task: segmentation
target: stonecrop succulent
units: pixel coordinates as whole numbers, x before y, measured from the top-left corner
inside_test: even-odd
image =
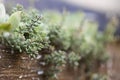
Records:
[[[1,37],[4,39],[4,44],[9,47],[14,50],[18,50],[20,52],[26,53],[33,57],[34,57],[38,54],[41,49],[48,47],[48,44],[49,42],[47,34],[43,29],[44,26],[41,24],[43,24],[41,19],[42,17],[35,12],[34,11],[26,12],[23,8],[23,11],[21,8],[21,18],[20,16],[21,20],[20,19],[19,24],[14,22],[14,24],[16,24],[19,26],[15,26],[12,32],[9,33],[11,34],[7,37],[3,37],[5,36]],[[11,14],[13,14],[19,11],[19,9],[17,10],[16,11]],[[11,19],[9,20],[11,21],[15,19],[13,18]]]

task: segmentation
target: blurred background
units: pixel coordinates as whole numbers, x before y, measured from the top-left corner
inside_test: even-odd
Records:
[[[2,2],[6,5],[7,11],[8,12],[10,11],[12,7],[13,7],[17,4],[25,5],[23,6],[26,8],[36,8],[41,11],[49,10],[63,12],[64,10],[68,10],[67,11],[72,13],[81,11],[85,12],[87,18],[91,19],[92,20],[98,21],[99,25],[99,30],[103,31],[106,25],[110,18],[114,16],[115,17],[117,17],[120,22],[120,15],[120,7],[119,6],[120,0],[102,0],[104,1],[98,0],[100,1],[96,0],[0,0]],[[120,23],[119,24],[117,28],[116,35],[120,35]]]

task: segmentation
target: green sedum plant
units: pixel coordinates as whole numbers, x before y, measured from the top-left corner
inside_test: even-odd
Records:
[[[39,51],[43,48],[47,47],[49,42],[48,40],[47,33],[44,32],[42,27],[44,27],[40,24],[42,24],[41,17],[42,16],[39,16],[36,12],[32,12],[32,11],[27,13],[23,10],[21,10],[21,20],[17,28],[17,25],[15,29],[14,27],[13,33],[12,31],[8,37],[4,37],[3,35],[4,43],[5,45],[10,47],[10,48],[14,50],[18,50],[19,52],[23,52],[28,54],[33,57],[36,57],[34,56],[38,55]],[[13,15],[15,13],[14,11]]]
[[[46,65],[50,66],[49,67],[47,71],[46,70],[46,75],[52,78],[56,78],[57,80],[57,74],[62,71],[62,67],[64,67],[66,63],[66,53],[63,51],[59,51],[61,50],[57,51],[53,51],[50,55],[46,55],[44,59],[45,59]]]
[[[75,52],[70,52],[68,55],[68,63],[69,63],[71,67],[78,67],[79,66],[79,62],[81,58],[82,57],[78,54],[73,53]]]
[[[50,42],[52,42],[49,44],[53,46],[57,49],[66,50],[70,47],[71,42],[70,44],[70,37],[66,34],[64,34],[65,31],[59,27],[62,27],[58,25],[53,25],[55,24],[49,26],[49,34],[48,34]]]
[[[82,21],[80,21],[85,23],[79,23],[79,27],[69,26],[67,26],[66,22],[70,21],[68,19],[68,21],[64,21],[60,26],[59,24],[57,25],[53,23],[50,23],[52,24],[47,26],[49,26],[48,30],[50,30],[49,33],[50,45],[52,45],[56,51],[56,49],[58,50],[60,49],[66,52],[66,61],[69,65],[73,67],[78,67],[79,69],[82,65],[86,65],[86,69],[88,69],[88,72],[86,74],[92,71],[90,69],[95,65],[91,65],[96,61],[100,63],[105,63],[108,59],[109,57],[107,53],[106,54],[105,45],[107,43],[106,36],[105,34],[98,31],[98,24],[96,22],[92,22],[88,20]],[[67,20],[66,18],[71,16],[68,16],[63,20]],[[74,24],[74,21],[73,23]]]

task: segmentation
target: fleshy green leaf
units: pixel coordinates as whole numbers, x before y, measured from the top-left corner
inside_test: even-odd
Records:
[[[10,23],[13,28],[17,28],[19,26],[21,19],[21,11],[16,11],[18,12],[13,13],[10,17],[8,21],[8,23]]]

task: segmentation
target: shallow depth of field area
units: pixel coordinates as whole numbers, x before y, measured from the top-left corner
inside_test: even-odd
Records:
[[[119,51],[120,46],[119,41],[120,41],[119,36],[119,15],[115,14],[116,15],[110,14],[105,14],[106,12],[95,11],[91,11],[87,9],[78,8],[71,5],[66,2],[62,1],[58,3],[51,0],[52,2],[48,1],[49,3],[42,1],[38,5],[39,1],[38,2],[33,0],[19,1],[19,0],[8,2],[8,0],[3,1],[1,0],[0,3],[0,80],[120,80],[119,74],[120,70],[119,61],[120,49]],[[59,4],[64,5],[68,5],[61,10],[61,9]],[[52,5],[50,6],[50,2]],[[22,4],[15,4],[20,3]],[[68,6],[68,10],[67,9]]]

